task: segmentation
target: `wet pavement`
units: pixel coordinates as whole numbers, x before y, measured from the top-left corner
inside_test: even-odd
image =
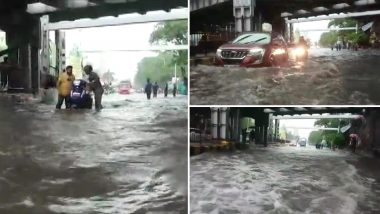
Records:
[[[191,213],[210,213],[231,214],[240,213],[245,214],[270,213],[292,214],[305,213],[352,214],[356,213],[369,214],[380,213],[380,175],[379,168],[380,160],[340,151],[336,152],[327,149],[318,150],[313,147],[287,147],[252,148],[251,150],[228,153],[209,153],[191,158],[190,203]]]
[[[229,68],[201,65],[191,67],[190,78],[190,92],[191,96],[190,101],[191,104],[249,105],[260,104],[295,104],[319,105],[372,104],[380,104],[380,94],[376,92],[380,91],[380,73],[378,69],[380,66],[380,50],[375,50],[371,49],[355,51],[344,50],[339,52],[328,49],[310,49],[309,58],[306,63],[296,63],[292,61],[287,64],[280,67],[246,68]]]
[[[176,98],[160,98],[148,101],[143,94],[125,96],[113,95],[103,97],[105,109],[100,112],[93,110],[55,110],[54,106],[35,103],[30,104],[19,102],[11,97],[0,96],[0,213],[19,214],[79,213],[83,214],[118,213],[152,213],[187,213],[187,96],[180,96]]]

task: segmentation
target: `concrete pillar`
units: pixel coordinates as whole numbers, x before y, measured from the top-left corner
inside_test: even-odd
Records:
[[[212,139],[218,139],[218,108],[212,107],[211,108],[211,116],[212,132]]]
[[[65,32],[58,30],[56,30],[55,33],[56,54],[56,76],[58,76],[60,72],[64,69],[66,65],[65,46]]]
[[[273,126],[272,114],[269,115],[269,119],[268,134],[268,140],[269,142],[273,142],[273,134],[274,128],[273,130],[274,126],[273,128],[274,124]]]
[[[235,18],[235,31],[237,32],[241,32],[252,31],[254,26],[253,25],[254,10],[256,5],[256,0],[247,0],[243,1],[239,0],[234,0],[233,3],[233,14]]]
[[[226,114],[227,108],[223,107],[222,107],[219,109],[220,111],[219,117],[220,115],[219,120],[220,135],[220,139],[226,139],[226,126],[227,124],[226,117],[227,119]]]
[[[279,139],[279,120],[277,119],[275,119],[275,128],[274,126],[275,130],[274,133],[274,137],[276,140]]]
[[[31,65],[31,48],[30,44],[26,44],[28,45],[25,45],[20,48],[19,63],[22,68],[23,72],[23,77],[20,77],[24,79],[23,84],[24,90],[29,93],[32,92],[32,88]]]
[[[256,13],[254,19],[254,30],[257,31],[262,31],[262,23],[263,25],[262,17],[262,13],[260,11],[256,11]]]
[[[240,142],[240,138],[242,130],[241,129],[241,122],[240,113],[240,109],[237,109],[236,116],[237,114],[237,119],[236,123],[237,127],[236,134],[237,132],[237,142]]]
[[[293,23],[289,23],[289,39],[290,43],[293,43],[294,41],[294,36],[293,27]]]
[[[268,126],[263,126],[263,143],[265,147],[267,146],[268,138]]]
[[[39,55],[39,62],[40,60],[39,71],[41,72],[45,72],[49,73],[50,68],[49,51],[49,31],[47,30],[47,26],[49,22],[49,16],[47,15],[45,15],[40,18],[40,24],[41,28],[40,35],[40,44],[41,52]]]

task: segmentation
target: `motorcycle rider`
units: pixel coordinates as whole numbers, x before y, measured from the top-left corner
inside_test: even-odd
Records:
[[[100,81],[100,79],[97,73],[93,72],[93,69],[91,65],[86,65],[83,70],[88,76],[89,81],[88,85],[90,89],[90,90],[94,92],[95,100],[95,106],[96,110],[100,110],[102,107],[101,103],[102,101],[102,96],[104,92],[104,90]]]
[[[304,47],[305,47],[306,50],[308,47],[307,41],[305,40],[304,36],[301,36],[299,40],[299,43],[298,44]]]
[[[308,55],[308,49],[309,47],[307,42],[304,37],[305,36],[301,36],[299,40],[298,45],[299,46],[303,48],[305,52],[304,57],[306,59]]]

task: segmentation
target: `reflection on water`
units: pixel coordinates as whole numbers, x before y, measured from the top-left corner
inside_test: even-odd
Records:
[[[53,106],[37,104],[28,105],[24,103],[15,105],[9,99],[1,98],[0,113],[0,188],[0,213],[149,213],[162,212],[187,213],[187,97],[163,98],[147,101],[143,95],[135,95],[126,96],[106,96],[104,101],[105,109],[98,113],[92,110],[55,111]]]

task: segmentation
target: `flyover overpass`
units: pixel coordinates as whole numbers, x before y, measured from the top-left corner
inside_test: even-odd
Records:
[[[0,29],[6,32],[8,50],[2,53],[6,53],[11,62],[17,64],[20,69],[15,69],[9,78],[9,84],[10,88],[23,88],[25,92],[29,92],[38,93],[40,86],[41,74],[49,72],[50,65],[48,31],[55,30],[57,49],[57,59],[65,58],[64,39],[64,33],[59,29],[66,29],[78,27],[104,26],[108,24],[113,25],[159,21],[188,18],[183,13],[179,14],[173,9],[187,8],[187,0],[10,0],[8,1],[2,1],[0,5]],[[59,62],[55,69],[55,73],[60,72],[66,63],[62,60],[56,60]],[[97,18],[107,16],[118,17],[116,21],[111,19],[107,20],[101,20]],[[135,13],[136,17],[126,19],[119,15]],[[150,11],[161,11],[161,14],[151,14]],[[68,22],[79,19],[87,19],[77,22]]]
[[[293,40],[293,27],[292,23],[298,22],[304,18],[317,17],[325,15],[334,14],[343,15],[340,13],[348,13],[380,10],[380,0],[190,0],[190,34],[198,34],[206,32],[215,32],[221,34],[226,32],[231,33],[230,31],[236,32],[255,31],[261,31],[261,27],[263,22],[271,23],[274,31],[280,32],[291,41]],[[367,16],[377,16],[377,14],[367,14]]]

